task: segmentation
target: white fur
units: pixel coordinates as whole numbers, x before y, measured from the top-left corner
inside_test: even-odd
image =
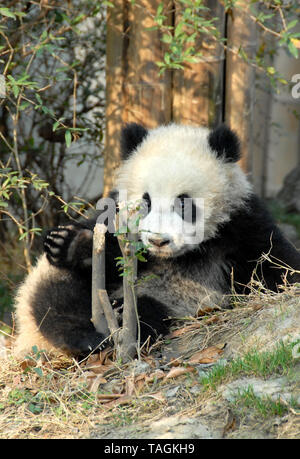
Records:
[[[31,352],[33,346],[37,346],[40,350],[44,350],[50,352],[54,351],[53,345],[39,332],[39,327],[36,323],[32,313],[32,297],[38,290],[39,285],[42,280],[51,278],[56,279],[58,278],[58,270],[49,263],[44,253],[39,259],[37,263],[18,290],[15,300],[16,319],[17,331],[17,336],[14,349],[14,353],[18,358],[22,358]],[[61,269],[59,275],[60,280],[65,275]]]
[[[119,191],[120,195],[130,202],[138,202],[146,191],[150,194],[152,205],[151,212],[142,220],[139,229],[143,241],[147,246],[152,234],[159,234],[170,240],[170,244],[158,249],[150,245],[148,249],[158,256],[176,256],[193,248],[201,242],[215,236],[219,224],[229,221],[232,210],[240,208],[251,191],[251,187],[245,175],[236,163],[226,163],[224,159],[216,157],[215,153],[210,149],[208,142],[209,131],[207,128],[186,126],[172,124],[151,130],[148,135],[128,159],[121,166],[117,174],[116,187]],[[183,224],[181,217],[176,214],[172,208],[175,198],[182,194],[186,194],[202,203],[204,208],[195,224]]]
[[[217,232],[219,225],[229,221],[231,212],[243,206],[251,190],[250,186],[245,175],[236,163],[227,163],[210,149],[208,142],[209,129],[171,124],[152,130],[132,154],[129,159],[122,164],[116,180],[116,188],[125,201],[140,202],[145,192],[150,194],[152,204],[150,213],[140,220],[139,231],[144,243],[154,255],[164,258],[156,267],[155,276],[138,287],[139,296],[152,294],[159,300],[168,305],[173,316],[180,316],[184,314],[194,314],[198,309],[219,301],[219,297],[224,290],[224,273],[230,270],[220,254],[216,254],[212,263],[203,270],[200,266],[191,273],[182,271],[171,258],[192,249],[201,242],[214,236]],[[37,345],[40,350],[53,351],[53,347],[41,333],[32,313],[33,295],[37,294],[41,282],[45,279],[54,281],[58,279],[69,282],[71,274],[66,270],[58,269],[48,263],[46,255],[42,255],[35,267],[18,290],[16,298],[16,317],[18,333],[14,352],[18,357],[22,357],[31,351],[32,346]],[[181,194],[187,194],[199,203],[199,214],[195,223],[185,223],[174,210],[174,199]],[[169,244],[159,248],[150,244],[149,239],[158,235],[169,240]],[[68,253],[68,261],[73,258],[82,233],[71,242]],[[62,226],[62,232],[58,232],[55,241],[59,246],[62,240],[58,237],[68,235]],[[52,248],[53,261],[58,250]],[[91,264],[91,257],[83,261],[87,265]]]

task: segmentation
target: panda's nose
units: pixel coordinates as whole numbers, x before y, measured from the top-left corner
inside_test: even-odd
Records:
[[[169,245],[170,240],[165,238],[157,237],[151,237],[153,238],[149,238],[150,245],[151,244],[155,246],[160,247],[167,245],[168,243]]]

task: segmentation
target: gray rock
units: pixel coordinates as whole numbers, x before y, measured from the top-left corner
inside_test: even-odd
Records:
[[[285,177],[283,185],[277,196],[278,199],[288,212],[300,212],[300,165],[295,168]]]
[[[258,378],[250,378],[244,377],[226,385],[222,385],[219,389],[223,396],[227,401],[234,402],[234,401],[240,393],[246,390],[250,387],[252,388],[255,395],[259,397],[270,397],[274,401],[278,400],[279,396],[284,402],[290,402],[295,395],[286,390],[288,382],[286,377],[270,378],[272,379],[265,380]],[[300,401],[300,394],[299,396],[299,403]]]

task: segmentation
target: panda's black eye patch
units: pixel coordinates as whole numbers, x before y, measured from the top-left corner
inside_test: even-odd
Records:
[[[143,195],[142,200],[143,198],[142,207],[142,213],[144,217],[151,211],[151,200],[150,196],[148,192],[145,192]]]
[[[192,198],[187,194],[182,194],[176,197],[174,204],[174,209],[177,214],[185,221],[190,223],[194,223],[196,221],[196,217],[197,209],[195,203],[194,203]]]
[[[143,198],[142,198],[145,202],[147,204],[148,208],[151,208],[151,200],[150,196],[148,192],[147,192],[143,194]]]

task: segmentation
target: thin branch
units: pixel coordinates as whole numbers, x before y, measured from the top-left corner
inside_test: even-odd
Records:
[[[73,73],[74,73],[73,91],[73,127],[75,130],[76,126],[76,102],[77,90],[77,86],[78,80],[77,73],[74,69]]]
[[[9,68],[9,66],[12,60],[14,52],[14,50],[10,42],[5,34],[1,31],[0,30],[0,35],[4,38],[8,46],[9,50],[9,57],[4,69],[5,70],[1,73],[5,76]]]
[[[120,336],[119,345],[117,349],[117,358],[124,362],[126,362],[134,357],[137,352],[140,358],[140,330],[138,327],[138,344],[137,341],[137,330],[139,319],[138,320],[137,302],[136,298],[135,287],[137,276],[137,259],[135,255],[135,243],[138,239],[138,234],[136,233],[131,233],[118,235],[118,241],[122,253],[124,265],[123,280],[123,321],[122,328],[120,332]]]
[[[96,330],[106,337],[109,335],[108,328],[113,338],[115,345],[118,346],[118,332],[119,326],[111,305],[105,286],[105,236],[107,228],[104,224],[96,223],[94,230],[93,239],[92,271],[92,316],[91,320]]]

